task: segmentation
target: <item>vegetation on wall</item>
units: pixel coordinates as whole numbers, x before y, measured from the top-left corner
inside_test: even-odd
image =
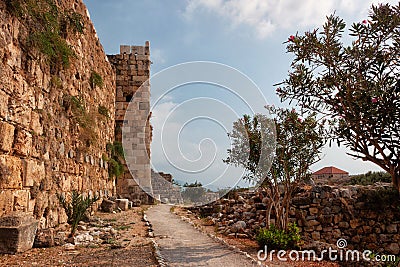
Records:
[[[94,71],[92,71],[90,78],[90,85],[93,90],[96,86],[102,88],[103,86],[103,80],[102,76],[98,73]]]
[[[71,45],[69,45],[66,40],[69,32],[76,33],[83,33],[85,27],[82,15],[71,10],[65,11],[61,11],[58,7],[55,0],[7,0],[6,5],[8,12],[17,18],[26,25],[30,32],[25,44],[29,49],[36,48],[46,59],[50,65],[52,73],[56,73],[60,68],[69,66],[71,59],[76,56]]]
[[[88,147],[94,144],[97,139],[96,128],[96,122],[93,116],[88,112],[85,104],[82,97],[78,97],[69,95],[65,95],[63,99],[63,106],[67,113],[71,113],[72,118],[81,128],[80,134],[79,136],[81,141]]]
[[[108,118],[110,117],[109,112],[109,111],[105,106],[99,105],[98,108],[98,112],[99,114],[104,116],[104,117]]]
[[[121,142],[114,141],[113,143],[108,143],[106,147],[107,152],[109,153],[109,157],[103,156],[103,160],[104,160],[109,163],[108,169],[110,178],[117,178],[121,176],[123,174],[124,170],[124,164],[123,166],[122,162],[124,159],[124,154],[123,147]]]

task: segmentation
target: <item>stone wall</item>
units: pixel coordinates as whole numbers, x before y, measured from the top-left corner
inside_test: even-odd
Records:
[[[40,221],[39,228],[53,227],[66,221],[66,217],[59,204],[56,193],[68,193],[75,190],[91,195],[96,194],[101,196],[113,194],[113,184],[108,175],[107,163],[102,158],[107,153],[106,144],[114,140],[115,78],[113,70],[107,59],[82,1],[72,1],[62,0],[57,2],[57,12],[74,12],[81,15],[84,26],[82,34],[68,31],[64,38],[73,51],[68,67],[55,66],[35,47],[27,45],[28,40],[37,29],[30,29],[28,15],[13,16],[6,7],[6,1],[0,1],[0,58],[0,148],[0,217],[15,211],[31,213]],[[91,78],[94,73],[102,77],[102,84],[94,84]],[[99,114],[100,105],[108,114]],[[34,1],[25,2],[34,5]]]
[[[325,186],[318,186],[305,190],[294,197],[290,213],[290,220],[299,226],[303,240],[307,243],[317,241],[335,244],[340,237],[348,240],[348,248],[361,250],[368,249],[375,252],[384,252],[399,255],[400,251],[400,209],[400,205],[397,193],[392,190],[389,184],[385,186],[349,186],[345,187]],[[205,215],[210,215],[209,219],[215,224],[219,232],[228,235],[234,235],[237,231],[237,222],[243,221],[246,226],[242,234],[254,237],[260,228],[265,227],[265,218],[268,200],[264,192],[262,190],[255,192],[248,192],[236,193],[233,197],[221,199],[210,206],[206,206],[200,209]]]
[[[151,173],[151,180],[154,198],[158,201],[169,204],[183,204],[183,199],[181,193],[181,188],[178,186],[172,183],[173,178],[171,174],[167,174],[162,172],[157,173],[152,170]]]
[[[146,42],[145,46],[131,46],[121,45],[119,55],[109,55],[108,57],[116,72],[116,140],[120,142],[124,141],[124,148],[131,148],[125,150],[125,173],[117,181],[117,192],[121,197],[130,199],[131,201],[139,200],[144,204],[149,204],[153,201],[149,194],[152,195],[150,156],[151,128],[149,121],[150,117],[150,86],[149,82],[150,74],[150,51],[149,42]]]

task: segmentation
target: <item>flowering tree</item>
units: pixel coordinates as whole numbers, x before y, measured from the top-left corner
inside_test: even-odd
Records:
[[[292,69],[288,77],[276,91],[282,100],[296,100],[304,112],[318,112],[329,118],[331,136],[339,145],[343,143],[352,151],[349,155],[377,164],[391,175],[394,187],[400,191],[400,77],[399,73],[400,65],[400,2],[398,6],[384,5],[372,6],[368,20],[353,24],[350,29],[350,36],[354,39],[348,46],[343,43],[342,37],[345,27],[344,21],[335,15],[329,16],[321,31],[317,29],[304,34],[289,37],[286,50],[294,55],[294,59],[291,65]]]
[[[317,122],[314,115],[310,115],[304,119],[300,118],[298,113],[294,110],[290,111],[286,109],[277,109],[270,107],[271,114],[274,114],[274,119],[269,119],[264,115],[256,114],[252,120],[248,115],[234,123],[233,131],[230,135],[233,144],[232,148],[228,150],[228,157],[224,162],[243,167],[249,172],[245,178],[258,182],[263,181],[262,186],[267,187],[265,191],[268,195],[269,203],[267,213],[267,226],[270,227],[271,215],[275,214],[275,226],[279,229],[287,230],[288,224],[288,212],[294,190],[299,183],[310,177],[309,167],[319,160],[319,154],[324,142],[324,132],[322,124]],[[275,131],[271,131],[271,123],[275,124]],[[270,149],[276,147],[275,151]],[[263,166],[268,165],[268,169]]]

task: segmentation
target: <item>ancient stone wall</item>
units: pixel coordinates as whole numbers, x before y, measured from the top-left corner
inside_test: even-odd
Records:
[[[157,173],[152,170],[151,173],[151,180],[154,198],[158,201],[169,204],[183,204],[183,199],[181,193],[181,188],[178,186],[172,183],[173,178],[171,174],[161,172]]]
[[[147,193],[152,193],[151,178],[150,156],[151,128],[149,121],[150,117],[150,86],[149,82],[150,74],[150,51],[149,42],[146,42],[145,46],[131,46],[121,45],[119,55],[108,55],[109,59],[115,70],[116,74],[116,128],[115,135],[116,141],[120,142],[124,141],[125,157],[125,171],[122,177],[117,178],[117,192],[119,196],[133,200],[140,200],[143,204],[148,203],[152,203],[152,199]]]
[[[74,190],[90,195],[108,196],[113,193],[113,182],[109,177],[107,164],[103,159],[107,153],[106,144],[114,140],[115,88],[115,76],[112,68],[107,59],[82,1],[53,1],[57,8],[42,10],[54,16],[61,14],[70,14],[74,24],[77,18],[82,17],[83,26],[82,33],[66,30],[62,37],[68,46],[56,42],[55,36],[36,28],[32,28],[30,12],[20,12],[18,4],[25,3],[27,10],[48,1],[13,1],[0,1],[0,4],[0,70],[0,217],[15,211],[31,213],[40,221],[39,228],[53,227],[66,221],[66,217],[59,205],[56,193],[69,193]],[[68,52],[72,49],[67,66],[57,65],[53,58],[65,63],[66,57],[50,58],[52,50],[57,44],[60,53]],[[14,8],[14,15],[6,5],[6,2]],[[36,40],[37,47],[28,44],[31,40]],[[53,48],[44,46],[49,43],[54,44]]]
[[[366,249],[380,253],[384,252],[399,255],[400,251],[400,213],[398,195],[388,186],[349,186],[345,187],[325,186],[316,186],[311,189],[306,190],[294,197],[290,213],[290,220],[298,224],[302,237],[306,244],[316,241],[335,245],[338,239],[343,238],[348,241],[348,248],[362,251]],[[207,215],[212,214],[209,218],[214,222],[220,233],[235,235],[235,223],[242,220],[246,226],[244,234],[254,237],[259,229],[266,226],[266,213],[268,200],[262,190],[255,192],[236,193],[235,197],[222,199],[209,206],[200,209]]]

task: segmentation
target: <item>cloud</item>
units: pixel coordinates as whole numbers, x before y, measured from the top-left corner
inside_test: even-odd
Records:
[[[163,51],[163,50],[155,48],[152,48],[151,53],[151,60],[156,63],[156,64],[161,65],[166,63],[166,57],[164,52]]]
[[[264,39],[280,29],[288,29],[292,27],[300,28],[320,26],[324,21],[326,16],[335,12],[343,16],[348,16],[354,21],[358,20],[367,15],[367,12],[372,3],[378,3],[383,1],[363,0],[356,0],[352,1],[344,0],[305,0],[301,1],[295,0],[276,1],[254,0],[250,1],[246,0],[190,0],[186,6],[185,15],[186,19],[191,19],[202,12],[213,14],[228,20],[233,28],[243,25],[252,28],[256,37],[260,39]],[[395,1],[388,1],[395,4]]]
[[[218,187],[232,187],[241,179],[243,170],[224,164],[221,160],[227,157],[226,150],[230,145],[230,141],[227,135],[228,128],[232,126],[232,122],[235,118],[235,114],[231,110],[231,114],[227,111],[227,107],[216,100],[204,98],[194,98],[178,103],[174,102],[172,96],[169,101],[156,104],[152,110],[153,114],[151,122],[153,126],[152,155],[151,162],[154,169],[160,171],[171,173],[177,179],[184,181],[192,181],[199,180],[203,185],[210,184]]]

